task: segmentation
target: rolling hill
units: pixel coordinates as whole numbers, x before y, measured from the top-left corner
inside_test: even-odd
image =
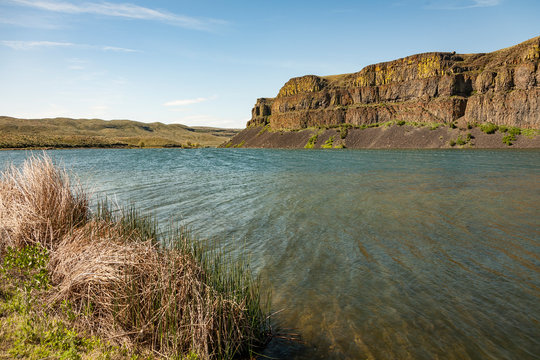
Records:
[[[56,118],[34,119],[22,119],[5,116],[0,116],[0,148],[61,148],[84,147],[210,147],[217,146],[227,141],[240,131],[233,129],[226,129],[207,127],[189,127],[181,124],[145,123],[127,120],[115,120]]]

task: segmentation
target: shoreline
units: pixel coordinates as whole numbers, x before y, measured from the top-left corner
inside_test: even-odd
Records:
[[[420,150],[425,149],[540,149],[540,129],[525,129],[487,124],[476,126],[466,125],[459,127],[454,124],[428,123],[409,123],[392,121],[359,126],[354,126],[347,124],[337,127],[321,127],[298,129],[271,129],[269,125],[248,127],[229,140],[217,146],[202,146],[198,144],[168,144],[160,146],[139,146],[127,144],[106,144],[82,146],[73,145],[55,146],[0,147],[0,151],[64,150],[107,149],[175,149],[226,148],[263,148],[286,149],[412,149]]]
[[[191,146],[179,145],[157,146],[146,146],[120,145],[113,145],[111,146],[50,146],[10,147],[0,147],[0,151],[27,150],[64,150],[77,149],[81,150],[88,149],[148,149],[189,149],[210,148],[214,148],[218,146]]]
[[[112,147],[105,146],[101,147],[97,146],[87,146],[89,147],[81,146],[75,146],[73,147],[35,147],[13,148],[0,148],[0,151],[15,151],[19,150],[23,151],[40,150],[74,150],[97,149],[115,149],[119,150],[130,149],[141,149],[139,150],[148,149],[183,149],[187,150],[189,149],[212,148],[216,147],[192,147],[172,146],[152,147],[122,146],[110,146]]]
[[[495,125],[491,128],[479,127],[461,127],[438,124],[404,124],[397,122],[377,123],[368,126],[358,127],[351,126],[310,128],[294,130],[272,129],[268,126],[256,126],[247,128],[221,147],[230,148],[268,148],[301,149],[419,149],[540,149],[540,130],[499,127]]]

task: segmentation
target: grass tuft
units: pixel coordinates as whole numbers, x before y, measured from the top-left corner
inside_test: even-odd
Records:
[[[270,130],[270,124],[266,124],[257,134],[257,136],[259,136]]]
[[[502,142],[509,146],[513,145],[513,142],[516,141],[516,135],[512,134],[507,134],[502,138]]]
[[[347,137],[348,133],[348,129],[353,127],[352,125],[348,124],[342,124],[340,127],[340,137],[341,139],[345,139]]]
[[[334,136],[331,136],[330,138],[325,141],[325,142],[321,147],[321,148],[326,149],[331,149],[333,146]]]
[[[450,146],[453,147],[457,145],[459,146],[463,146],[467,144],[474,145],[472,144],[471,144],[471,140],[475,138],[474,137],[471,133],[467,133],[465,138],[462,138],[462,136],[460,134],[456,140],[450,140],[449,143]]]
[[[500,127],[492,123],[486,123],[481,125],[480,126],[481,131],[482,131],[487,134],[494,134],[499,128]]]
[[[65,326],[63,322],[50,321],[43,312],[37,317],[25,317],[15,332],[23,337],[23,341],[10,341],[9,348],[13,356],[33,357],[21,351],[29,346],[44,357],[75,358],[89,349],[74,328],[131,349],[167,357],[209,359],[228,359],[248,355],[267,341],[270,333],[267,297],[245,263],[226,258],[211,246],[198,243],[182,227],[159,233],[156,220],[139,214],[135,208],[113,211],[103,202],[92,215],[88,207],[88,198],[79,186],[72,186],[66,172],[55,167],[46,155],[26,161],[21,170],[11,167],[5,172],[0,182],[0,256],[3,274],[17,270],[19,275],[8,277],[23,290],[23,299],[36,298],[62,315],[73,327]],[[16,301],[8,310],[12,314],[26,314]],[[0,288],[0,300],[12,290]],[[37,344],[46,345],[47,351],[36,350]]]
[[[521,129],[521,134],[529,138],[534,138],[539,135],[540,135],[540,130],[538,129]]]
[[[243,140],[243,141],[233,146],[233,148],[242,148],[245,144],[245,140]]]
[[[0,182],[0,235],[2,239],[0,245],[16,247],[41,243],[50,248],[54,247],[56,239],[60,239],[74,228],[85,223],[89,216],[89,199],[78,184],[72,184],[66,171],[59,171],[48,156],[40,157],[30,157],[20,168],[10,167],[2,174]]]
[[[308,141],[304,147],[306,149],[313,149],[317,141],[319,134],[320,133],[317,133],[310,137]]]

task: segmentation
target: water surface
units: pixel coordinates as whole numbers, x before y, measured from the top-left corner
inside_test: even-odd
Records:
[[[540,151],[458,151],[454,150],[390,151],[374,150],[334,151],[215,149],[95,150],[50,151],[53,158],[73,170],[99,195],[105,194],[121,203],[132,202],[164,221],[174,218],[189,226],[198,236],[218,239],[226,251],[233,254],[248,253],[253,267],[272,291],[276,323],[301,335],[305,344],[290,344],[274,340],[266,351],[269,356],[298,359],[537,359],[540,353],[540,232],[538,227],[540,202]],[[10,160],[19,163],[30,153],[8,151],[0,153],[0,165]]]

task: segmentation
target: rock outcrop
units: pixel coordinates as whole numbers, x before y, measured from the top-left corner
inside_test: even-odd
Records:
[[[247,127],[269,126],[271,130],[296,130],[311,127],[330,127],[348,124],[357,126],[394,121],[446,123],[490,123],[523,128],[540,128],[540,37],[536,37],[518,45],[486,54],[462,54],[437,52],[414,55],[388,62],[368,66],[356,73],[331,76],[308,75],[291,79],[283,86],[276,97],[258,99],[252,111],[252,119],[248,122]]]

